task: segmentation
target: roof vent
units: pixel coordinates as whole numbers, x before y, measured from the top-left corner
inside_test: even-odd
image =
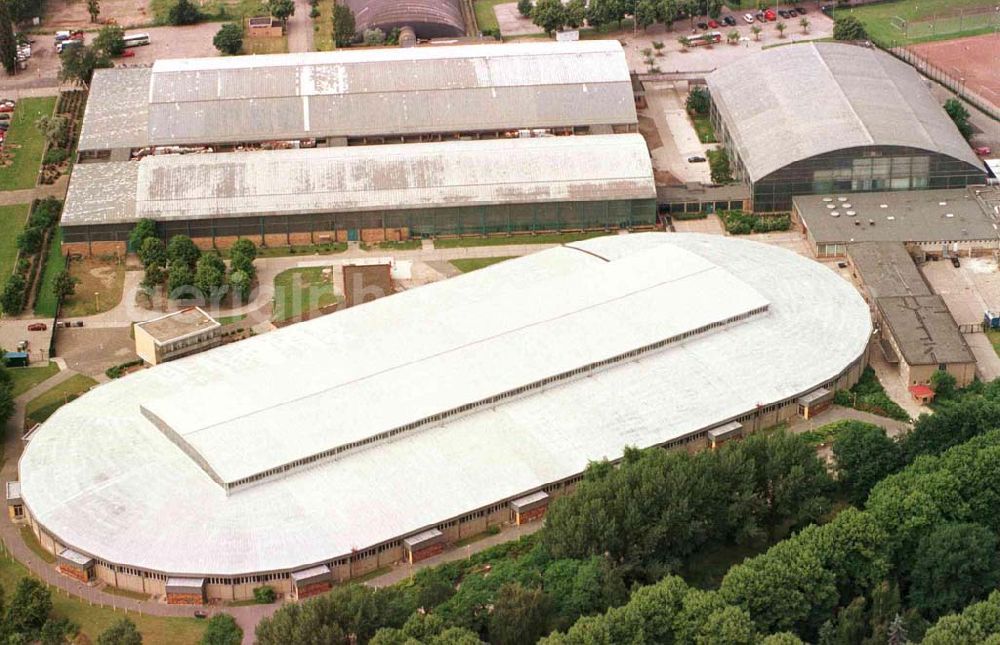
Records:
[[[831,211],[830,214],[833,217],[839,217],[840,215],[840,213],[839,212],[834,210],[835,211]]]
[[[954,216],[954,214],[952,213],[945,213],[944,217],[949,218],[953,218]]]
[[[847,215],[853,217],[855,214],[856,216],[856,211],[850,210],[849,210],[845,212]]]

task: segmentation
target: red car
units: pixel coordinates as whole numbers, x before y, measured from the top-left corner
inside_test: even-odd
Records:
[[[713,19],[708,21],[708,25],[709,27],[714,29],[719,27],[719,23],[715,20]]]
[[[987,146],[979,146],[974,149],[976,154],[982,156],[986,156],[991,154],[991,149]]]
[[[46,331],[48,326],[44,323],[32,323],[27,326],[28,331]]]
[[[776,16],[775,12],[771,10],[767,10],[765,13],[765,17],[767,21],[774,21],[776,20]]]

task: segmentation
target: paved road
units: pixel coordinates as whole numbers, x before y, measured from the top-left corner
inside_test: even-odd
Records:
[[[286,21],[286,32],[289,52],[306,52],[313,51],[313,22],[309,15],[311,7],[308,0],[295,0],[295,13]]]

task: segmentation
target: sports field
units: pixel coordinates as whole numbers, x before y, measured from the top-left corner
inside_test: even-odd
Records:
[[[862,6],[837,11],[848,11],[863,22],[872,40],[887,46],[894,44],[898,46],[914,43],[989,33],[1000,27],[1000,16],[996,10],[996,0],[921,0],[917,2],[910,0],[900,0]]]

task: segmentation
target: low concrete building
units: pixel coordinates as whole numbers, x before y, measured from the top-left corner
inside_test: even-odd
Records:
[[[221,324],[198,307],[190,307],[180,311],[168,314],[152,320],[135,324],[134,331],[136,352],[147,364],[154,365],[208,349],[222,343]]]
[[[882,331],[882,346],[889,359],[894,353],[899,363],[900,373],[907,386],[930,384],[932,374],[939,369],[953,375],[959,387],[963,387],[971,383],[975,376],[975,359],[966,341],[942,298],[937,295],[891,296],[881,297],[876,300],[876,323]]]
[[[998,194],[993,187],[973,186],[967,188],[884,193],[836,194],[797,196],[793,199],[793,220],[802,226],[812,251],[819,258],[845,256],[849,244],[864,242],[899,242],[908,244],[929,255],[968,255],[989,252],[1000,248],[1000,233],[997,228],[993,200]]]

